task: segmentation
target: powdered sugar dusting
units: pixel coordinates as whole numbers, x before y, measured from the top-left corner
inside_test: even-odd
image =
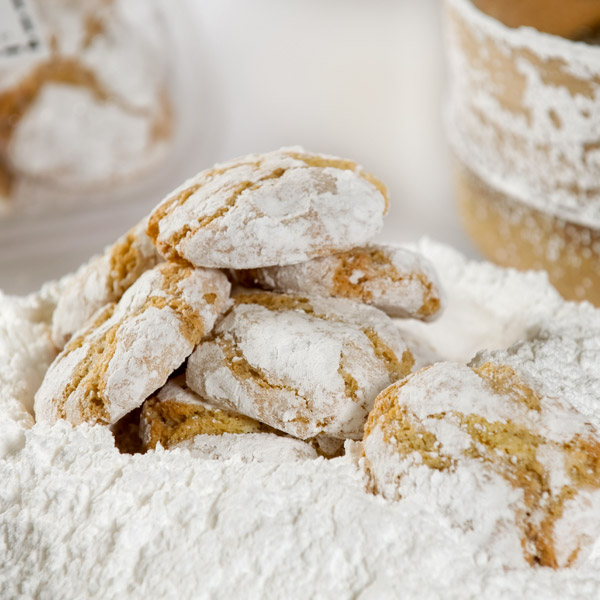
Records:
[[[436,322],[425,324],[416,320],[397,320],[396,325],[404,336],[408,335],[420,341],[423,353],[428,354],[430,360],[437,359],[467,362],[480,350],[485,348],[491,350],[505,348],[521,339],[529,339],[538,335],[543,326],[553,323],[564,323],[569,312],[576,314],[575,321],[584,312],[595,315],[594,308],[577,305],[566,305],[558,293],[549,285],[546,273],[536,272],[523,272],[469,260],[452,249],[424,239],[411,248],[415,251],[421,253],[435,265],[440,279],[440,284],[445,293],[445,310]]]
[[[227,433],[220,435],[199,435],[174,445],[172,448],[178,448],[188,450],[191,456],[198,459],[211,460],[239,460],[245,463],[251,462],[284,463],[317,459],[317,454],[313,447],[298,439],[267,433],[254,433],[232,434]]]
[[[332,157],[306,153],[300,148],[284,148],[278,151],[259,155],[249,155],[200,173],[186,182],[166,198],[150,216],[150,227],[158,248],[166,256],[180,256],[198,266],[241,269],[277,265],[292,264],[364,244],[382,227],[387,199],[356,164]],[[329,163],[344,165],[340,169]]]
[[[38,426],[26,433],[23,450],[1,462],[0,527],[11,534],[10,546],[0,537],[0,549],[4,557],[0,587],[3,596],[13,597],[24,591],[59,596],[126,595],[133,598],[194,596],[201,584],[205,595],[262,596],[267,588],[287,597],[323,595],[329,597],[435,596],[459,600],[480,595],[507,599],[526,594],[551,599],[593,597],[600,589],[597,581],[598,557],[581,569],[556,571],[522,567],[509,570],[480,551],[473,539],[459,534],[431,506],[436,497],[393,502],[366,493],[353,459],[313,460],[278,465],[238,460],[195,460],[185,451],[169,451],[131,457],[117,453],[108,430],[84,426],[74,429],[62,423],[50,428]]]

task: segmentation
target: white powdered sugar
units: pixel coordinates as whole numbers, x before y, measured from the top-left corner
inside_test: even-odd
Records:
[[[65,282],[46,286],[40,293],[24,298],[11,297],[0,293],[0,385],[0,458],[23,444],[23,429],[33,425],[33,397],[41,383],[48,368],[57,354],[57,350],[51,340],[49,322],[56,302],[56,298]]]
[[[249,460],[241,454],[218,460],[194,458],[186,449],[152,451],[142,455],[119,454],[107,427],[71,426],[62,421],[51,427],[20,418],[30,408],[40,352],[31,350],[38,344],[46,353],[50,319],[48,309],[36,316],[27,309],[40,299],[13,300],[0,297],[0,343],[10,348],[16,371],[0,371],[0,423],[10,423],[14,444],[2,445],[0,468],[0,597],[180,598],[184,597],[447,598],[451,599],[536,597],[554,600],[589,598],[600,596],[600,544],[596,544],[578,568],[554,570],[517,564],[522,549],[510,547],[512,565],[482,549],[476,531],[468,535],[451,524],[443,509],[449,497],[460,496],[460,485],[442,489],[432,475],[417,482],[424,494],[394,502],[368,492],[360,466],[360,444],[348,442],[346,457],[285,462]],[[442,359],[469,360],[478,349],[507,347],[521,339],[532,339],[546,326],[557,332],[576,326],[583,337],[572,336],[572,351],[551,350],[544,363],[568,373],[565,364],[577,357],[585,369],[591,369],[598,334],[586,325],[598,317],[590,306],[563,303],[541,275],[522,274],[466,260],[449,248],[423,241],[418,247],[435,265],[448,295],[448,310],[432,327],[429,342]],[[567,532],[585,513],[566,504],[564,521]],[[23,335],[22,344],[12,345],[6,329],[9,320]],[[18,388],[23,379],[29,380],[31,389]],[[490,493],[503,482],[490,480]]]
[[[269,433],[245,433],[237,434],[225,433],[221,435],[198,435],[193,438],[182,441],[171,447],[188,450],[193,458],[208,460],[227,460],[236,459],[246,463],[256,461],[261,462],[278,463],[295,462],[316,459],[317,454],[313,447],[301,440]]]
[[[518,340],[534,338],[542,328],[553,323],[564,323],[570,313],[575,314],[574,320],[581,319],[582,314],[598,314],[590,305],[567,305],[553,287],[548,284],[547,274],[540,272],[519,272],[513,269],[501,269],[489,263],[478,263],[475,269],[473,263],[451,248],[439,245],[425,239],[410,248],[429,257],[437,269],[441,287],[445,293],[445,308],[439,319],[432,323],[424,323],[414,320],[397,320],[397,325],[403,335],[416,339],[421,344],[420,353],[427,353],[431,359],[467,362],[483,347],[492,350],[506,348]]]
[[[483,13],[469,0],[448,0],[447,43],[451,81],[447,120],[447,129],[453,149],[461,161],[493,188],[532,207],[573,222],[598,228],[600,224],[600,47],[571,41],[529,28],[510,28]]]

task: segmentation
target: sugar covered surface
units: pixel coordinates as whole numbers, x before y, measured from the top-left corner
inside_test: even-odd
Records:
[[[446,521],[433,500],[427,503],[408,498],[395,503],[366,492],[357,445],[348,442],[346,457],[326,461],[322,458],[294,463],[244,462],[237,456],[224,460],[193,460],[187,450],[157,451],[135,456],[121,455],[114,447],[110,431],[99,427],[31,424],[31,418],[25,419],[33,391],[20,388],[21,380],[28,377],[35,388],[34,374],[47,349],[44,319],[24,311],[15,317],[12,305],[30,306],[35,299],[17,300],[2,298],[0,302],[0,351],[20,355],[14,369],[0,370],[0,422],[5,423],[0,431],[0,597],[190,597],[332,597],[507,598],[522,597],[571,598],[594,597],[600,595],[600,547],[597,543],[586,563],[576,569],[558,570],[522,568],[507,569]],[[447,309],[428,335],[430,351],[445,359],[467,360],[483,348],[501,348],[538,334],[545,323],[562,335],[577,347],[577,337],[567,338],[571,325],[589,326],[579,356],[585,368],[598,315],[591,307],[564,304],[541,276],[517,273],[469,261],[448,248],[425,240],[418,248],[436,265],[447,294]],[[7,331],[9,319],[22,333],[22,349],[16,348]],[[554,356],[556,370],[576,369],[559,364],[574,355]]]
[[[312,446],[307,443],[295,438],[282,436],[272,433],[225,433],[221,435],[198,435],[193,438],[184,440],[176,444],[170,448],[183,448],[189,451],[194,458],[218,460],[226,460],[235,458],[237,461],[248,462],[256,461],[261,462],[271,462],[279,464],[287,462],[296,462],[306,460],[316,459],[318,455]]]
[[[380,190],[362,175],[361,167],[339,169],[328,166],[311,166],[313,161],[335,162],[341,160],[330,156],[308,154],[300,147],[291,147],[260,155],[249,155],[199,173],[170,194],[150,216],[149,229],[155,229],[154,237],[159,251],[166,256],[179,255],[197,266],[240,269],[299,263],[335,251],[342,251],[364,244],[381,229],[387,202]]]

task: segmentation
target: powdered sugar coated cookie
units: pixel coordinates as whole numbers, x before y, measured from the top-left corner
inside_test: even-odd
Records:
[[[150,215],[148,233],[164,256],[170,259],[183,259],[197,266],[238,269],[297,263],[364,244],[381,228],[383,215],[387,208],[387,194],[384,185],[352,161],[305,152],[300,148],[288,148],[265,154],[250,155],[199,173],[168,196]]]
[[[210,332],[216,319],[229,305],[230,284],[221,272],[191,268],[169,263],[162,263],[141,276],[122,297],[118,304],[110,304],[98,311],[83,330],[74,336],[50,367],[35,398],[36,420],[50,422],[63,418],[74,424],[85,422],[111,424],[138,406],[153,392],[164,384],[170,374],[183,362],[203,336]]]
[[[210,338],[200,344],[188,361],[186,374],[188,385],[217,406],[242,413],[301,439],[312,438],[321,434],[332,437],[360,439],[366,417],[379,391],[410,372],[414,360],[390,318],[377,309],[347,300],[274,294],[266,292],[240,294],[234,298],[234,308],[217,326]]]
[[[511,366],[496,362],[478,360],[469,367],[453,363],[440,363],[424,369],[387,389],[379,395],[367,424],[363,443],[366,467],[374,490],[391,499],[411,497],[435,498],[434,503],[451,525],[460,528],[485,551],[508,565],[528,564],[555,567],[571,566],[589,554],[590,544],[600,533],[600,437],[596,428],[580,413],[566,403],[544,394]]]
[[[348,298],[373,305],[393,317],[407,317],[429,320],[436,318],[442,306],[441,292],[434,268],[427,259],[409,250],[391,246],[371,245],[293,265],[268,267],[243,271],[232,271],[233,277],[242,284],[287,293],[304,293],[314,295]]]

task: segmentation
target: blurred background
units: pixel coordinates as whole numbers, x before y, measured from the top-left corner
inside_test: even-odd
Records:
[[[397,242],[410,241],[425,235],[453,245],[469,255],[477,255],[459,226],[452,197],[448,149],[443,135],[442,110],[444,83],[440,1],[436,0],[373,0],[369,3],[359,0],[288,0],[282,3],[275,0],[179,0],[176,7],[166,1],[157,3],[164,29],[163,48],[168,60],[165,70],[173,100],[174,140],[169,156],[136,183],[104,192],[87,204],[85,195],[75,194],[78,200],[54,210],[51,203],[45,209],[6,215],[0,222],[0,288],[9,293],[24,293],[36,289],[42,282],[71,271],[134,224],[168,192],[188,177],[214,163],[247,153],[267,151],[286,145],[303,145],[306,149],[355,159],[385,182],[391,193],[391,209],[380,240]]]

